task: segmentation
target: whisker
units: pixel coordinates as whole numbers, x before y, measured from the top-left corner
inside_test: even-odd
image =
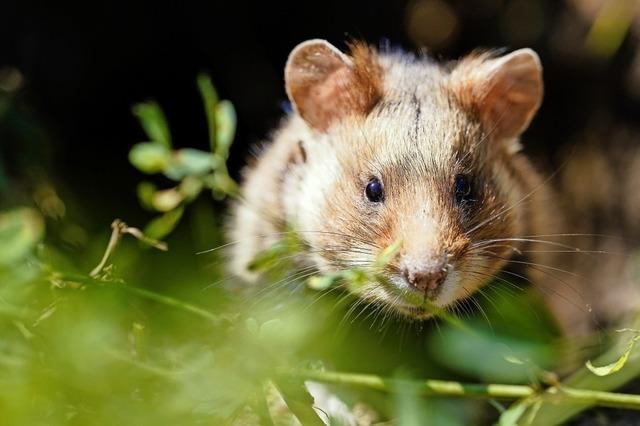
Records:
[[[471,229],[465,232],[466,235],[470,235],[477,230],[481,228],[487,224],[496,220],[505,214],[509,212],[521,204],[525,201],[530,197],[543,188],[557,175],[566,162],[561,165],[555,171],[526,194],[519,200],[513,204],[501,209],[495,214],[471,228]]]
[[[240,243],[251,240],[258,240],[273,237],[282,237],[290,235],[303,234],[313,234],[326,235],[344,238],[350,240],[357,241],[373,248],[378,249],[379,247],[374,241],[365,239],[357,236],[338,232],[315,230],[296,230],[294,231],[286,231],[253,235],[249,237],[229,242],[213,248],[200,251],[195,254],[197,255],[208,254],[228,247]]]
[[[463,286],[462,288],[463,290],[467,296],[468,300],[470,300],[478,310],[487,323],[488,327],[493,330],[493,327],[489,317],[479,302],[474,298],[472,293],[467,289]]]
[[[580,248],[557,242],[553,241],[543,240],[531,238],[509,237],[511,238],[497,238],[486,240],[482,240],[478,242],[471,244],[471,249],[482,248],[485,244],[507,242],[528,242],[535,243],[546,244],[563,248],[579,252],[581,250]]]
[[[525,276],[506,270],[501,270],[500,273],[511,275],[524,280],[529,283],[535,288],[539,288],[544,293],[548,295],[553,295],[557,296],[577,309],[585,313],[589,313],[591,312],[588,307],[588,303],[584,300],[584,296],[575,288],[559,278],[549,274],[549,276],[563,284],[573,291],[580,299],[584,306],[575,302],[553,288],[542,284],[543,283],[535,283]],[[513,287],[521,291],[524,290],[509,281],[500,279],[496,275],[492,275],[502,283],[510,284]],[[477,265],[477,267],[483,267],[483,265]],[[539,272],[545,273],[545,271],[541,271]],[[488,269],[490,268],[486,267],[484,268]]]
[[[579,274],[556,267],[528,261],[512,259],[502,257],[493,252],[489,251],[475,253],[480,256],[487,255],[487,254],[496,259],[504,260],[507,263],[522,264],[533,268],[536,270],[535,268],[541,268],[563,273],[574,277],[583,278]]]

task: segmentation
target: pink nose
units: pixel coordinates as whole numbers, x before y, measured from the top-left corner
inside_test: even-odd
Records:
[[[442,269],[428,270],[423,270],[405,271],[405,276],[410,285],[419,291],[425,293],[428,298],[434,298],[439,292],[446,277],[446,272]]]

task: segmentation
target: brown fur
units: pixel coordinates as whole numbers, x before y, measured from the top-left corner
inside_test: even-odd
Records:
[[[451,71],[424,58],[416,59],[407,55],[379,53],[363,44],[352,44],[349,58],[324,41],[303,42],[291,53],[285,72],[288,93],[297,112],[282,124],[271,148],[248,175],[243,188],[245,203],[237,207],[232,227],[232,240],[253,242],[237,244],[232,251],[234,272],[246,276],[246,263],[267,244],[259,235],[274,228],[267,213],[274,213],[277,221],[299,232],[309,250],[301,255],[303,262],[325,272],[350,267],[370,267],[380,252],[399,238],[403,243],[400,252],[383,270],[394,286],[370,284],[359,296],[414,318],[425,318],[428,312],[403,300],[415,291],[403,277],[410,268],[419,270],[445,264],[448,276],[433,302],[445,307],[453,306],[492,278],[507,262],[517,243],[494,244],[481,251],[476,246],[487,240],[520,236],[540,231],[528,210],[530,203],[522,201],[540,180],[525,158],[516,152],[516,137],[527,125],[540,102],[541,90],[526,90],[535,79],[512,79],[509,69],[496,69],[504,64],[503,59],[476,55]],[[457,205],[453,190],[456,175],[468,176],[474,187],[474,201]],[[372,203],[365,198],[365,186],[374,177],[383,183],[386,195],[383,203]],[[525,59],[533,53],[521,51],[507,57],[518,61],[514,72],[530,75],[540,71]],[[513,102],[507,109],[496,92]]]
[[[379,62],[377,52],[373,50],[370,46],[362,42],[354,41],[349,44],[349,50],[353,65],[353,80],[350,87],[345,88],[349,93],[353,93],[358,95],[351,101],[355,102],[354,110],[363,115],[368,114],[375,105],[380,101],[383,91],[383,72]]]
[[[299,114],[314,128],[321,131],[326,130],[336,118],[352,114],[357,115],[367,114],[381,98],[382,74],[376,53],[365,44],[355,42],[350,45],[351,55],[350,59],[324,42],[311,41],[301,48],[294,50],[289,58],[285,73],[287,91]]]
[[[536,55],[531,50],[524,53],[512,54],[500,58],[489,52],[476,52],[464,58],[451,73],[451,90],[463,107],[475,114],[486,124],[490,124],[491,128],[486,129],[495,132],[501,137],[512,138],[519,136],[527,127],[541,103],[543,86],[541,76],[541,67]],[[508,76],[503,71],[506,67],[494,68],[494,65],[510,63]]]

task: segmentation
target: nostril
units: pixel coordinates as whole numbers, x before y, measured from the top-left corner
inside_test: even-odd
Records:
[[[405,271],[405,276],[410,285],[419,291],[428,293],[431,296],[437,292],[444,281],[446,276],[444,270],[437,270],[435,271]]]

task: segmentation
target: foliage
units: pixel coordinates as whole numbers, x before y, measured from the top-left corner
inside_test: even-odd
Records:
[[[180,183],[175,187],[159,190],[153,183],[145,181],[138,185],[138,195],[144,207],[163,213],[147,225],[144,232],[150,238],[161,239],[168,235],[179,223],[186,205],[194,201],[204,189],[209,189],[217,200],[236,193],[237,185],[229,175],[226,166],[230,146],[235,134],[236,122],[235,110],[230,102],[225,100],[219,101],[217,94],[208,76],[199,75],[197,82],[203,101],[208,127],[210,152],[192,148],[172,149],[172,139],[166,118],[160,106],[154,102],[141,103],[133,107],[133,112],[139,120],[150,141],[135,144],[129,152],[129,160],[139,170],[148,174],[161,173],[169,179]]]
[[[634,376],[640,367],[633,339],[619,360],[603,367],[585,366],[561,383],[551,371],[563,367],[564,356],[580,348],[560,339],[532,291],[512,292],[511,288],[494,282],[477,300],[475,312],[434,310],[435,320],[414,325],[382,314],[378,309],[354,303],[354,297],[366,282],[381,279],[376,272],[401,248],[401,240],[381,252],[373,269],[350,269],[322,276],[300,268],[291,261],[303,244],[296,234],[288,231],[278,244],[257,256],[252,269],[266,273],[256,288],[248,289],[225,275],[223,249],[195,257],[191,242],[194,236],[209,235],[213,247],[222,240],[220,226],[202,193],[209,190],[217,200],[238,192],[225,163],[235,130],[235,113],[229,101],[220,101],[208,77],[199,75],[197,84],[202,96],[209,132],[209,151],[175,147],[164,112],[152,101],[133,108],[150,141],[134,145],[128,158],[144,174],[161,174],[175,186],[159,190],[153,182],[142,182],[137,190],[142,205],[158,214],[142,231],[117,219],[108,233],[91,236],[81,247],[64,244],[63,233],[78,226],[68,218],[53,220],[37,206],[12,208],[0,212],[0,385],[0,424],[154,424],[294,424],[323,424],[328,414],[315,409],[304,381],[324,382],[345,403],[362,424],[392,420],[402,425],[491,423],[516,424],[557,422],[592,404],[640,409],[638,396],[594,391],[615,389]],[[595,362],[596,366],[612,362],[610,353]],[[142,250],[135,240],[161,250]],[[190,227],[176,227],[185,217]]]

